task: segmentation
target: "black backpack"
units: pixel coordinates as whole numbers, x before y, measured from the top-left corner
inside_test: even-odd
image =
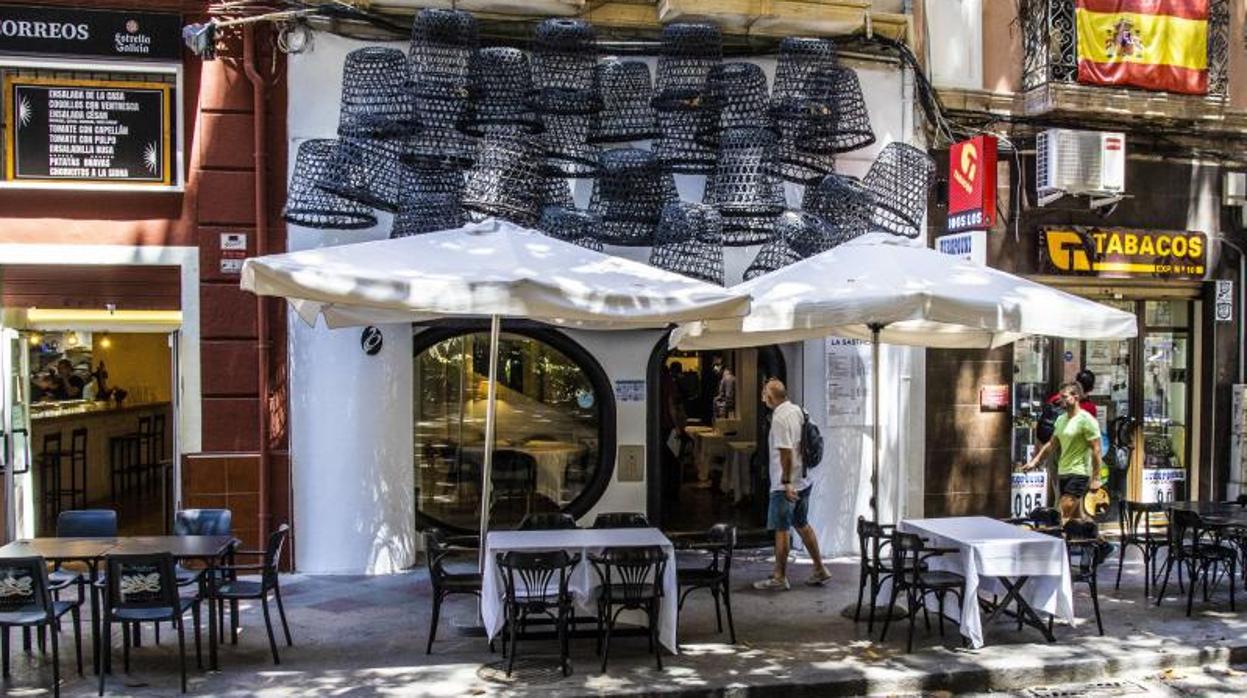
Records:
[[[1045,402],[1035,429],[1035,433],[1038,443],[1045,444],[1052,438],[1055,430],[1055,423],[1063,412],[1061,407],[1050,402]]]
[[[803,477],[810,470],[817,467],[822,461],[824,450],[824,442],[818,427],[810,419],[809,413],[802,409],[803,419],[800,448],[803,465]]]

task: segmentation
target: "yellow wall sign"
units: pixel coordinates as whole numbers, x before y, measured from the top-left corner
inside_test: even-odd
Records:
[[[1202,279],[1206,273],[1207,239],[1204,233],[1196,231],[1159,231],[1117,228],[1062,226],[1058,227],[1041,227],[1039,237],[1041,269],[1043,273],[1061,275],[1080,275],[1112,278],[1157,277],[1171,279]]]

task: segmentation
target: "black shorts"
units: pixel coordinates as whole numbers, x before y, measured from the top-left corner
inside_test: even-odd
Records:
[[[1059,485],[1061,495],[1069,495],[1078,498],[1082,498],[1088,492],[1089,476],[1069,475],[1066,476],[1059,476]]]

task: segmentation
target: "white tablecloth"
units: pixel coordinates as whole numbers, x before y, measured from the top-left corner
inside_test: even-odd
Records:
[[[931,547],[955,547],[961,550],[960,555],[947,555],[930,559],[930,568],[958,572],[966,577],[965,597],[959,614],[961,633],[976,649],[984,644],[978,595],[980,591],[1002,597],[1008,592],[998,578],[1030,577],[1020,594],[1036,611],[1050,613],[1071,622],[1074,616],[1070,566],[1065,544],[1062,539],[1042,534],[986,517],[974,516],[909,520],[902,520],[898,530],[917,534],[928,540]],[[950,615],[958,611],[952,607]]]
[[[487,534],[481,608],[485,630],[491,639],[502,630],[505,620],[504,610],[505,584],[496,561],[496,553],[517,550],[561,550],[581,555],[581,561],[571,572],[568,587],[580,612],[596,615],[597,590],[601,585],[600,577],[587,558],[589,553],[599,553],[606,547],[660,546],[668,555],[662,583],[663,593],[659,611],[659,641],[673,653],[677,653],[677,600],[676,561],[673,543],[657,529],[649,528],[627,529],[588,529],[521,531],[494,531]],[[620,619],[630,620],[626,611]]]
[[[720,491],[725,494],[731,493],[735,502],[740,502],[744,497],[752,494],[752,483],[750,461],[756,446],[754,441],[730,441],[728,445],[730,452],[725,463],[725,469],[720,484]]]

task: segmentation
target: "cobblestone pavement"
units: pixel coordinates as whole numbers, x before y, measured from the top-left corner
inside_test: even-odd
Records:
[[[1096,681],[1124,678],[1172,695],[1243,694],[1243,675],[1231,665],[1247,661],[1247,620],[1229,611],[1224,587],[1188,619],[1175,591],[1159,608],[1143,599],[1138,563],[1128,563],[1122,589],[1114,592],[1115,557],[1101,571],[1105,637],[1097,636],[1085,585],[1076,586],[1076,625],[1056,624],[1057,644],[1047,644],[1035,631],[999,621],[987,630],[987,648],[963,650],[954,627],[927,633],[919,620],[913,654],[904,654],[903,622],[884,644],[841,612],[857,598],[857,567],[852,559],[832,563],[833,581],[820,589],[796,584],[787,592],[757,592],[749,586],[770,569],[764,553],[741,554],[734,569],[734,607],[739,643],[733,647],[716,629],[710,595],[691,596],[680,620],[681,654],[664,658],[664,671],[657,671],[643,639],[623,637],[612,642],[609,671],[601,674],[591,638],[573,640],[573,674],[565,679],[553,669],[554,641],[521,642],[519,668],[509,681],[496,669],[502,655],[491,654],[483,637],[471,633],[477,606],[471,598],[453,597],[446,605],[433,655],[423,653],[430,613],[430,583],[423,569],[397,575],[371,577],[287,575],[282,580],[295,647],[281,646],[282,665],[273,666],[257,605],[243,605],[240,643],[221,648],[221,672],[205,673],[191,668],[190,692],[197,695],[247,696],[481,695],[553,697],[605,693],[691,693],[711,695],[841,695],[864,694],[938,695],[940,689],[981,694],[1038,696],[1036,687],[1089,686]],[[159,647],[148,641],[133,652],[131,674],[119,672],[108,680],[108,695],[165,696],[177,694],[176,643],[166,628]],[[25,654],[14,641],[14,674],[4,685],[8,696],[50,695],[48,658]],[[73,674],[70,633],[62,634],[63,695],[94,695],[95,679]],[[794,583],[803,580],[810,568],[797,562],[792,571]],[[113,641],[119,661],[120,635]]]

